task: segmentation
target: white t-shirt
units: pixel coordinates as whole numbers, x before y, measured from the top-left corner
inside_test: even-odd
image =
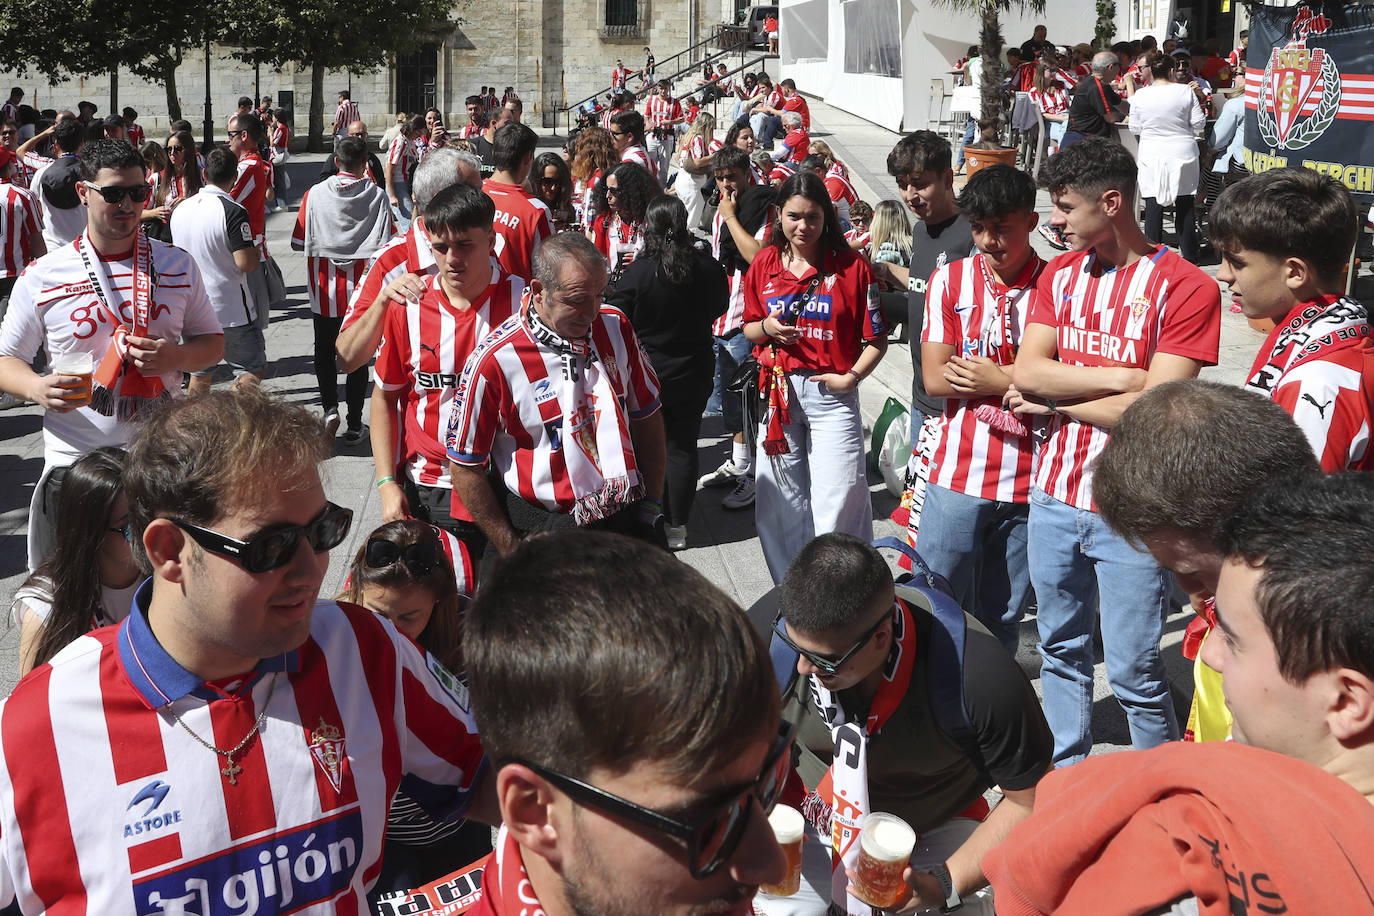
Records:
[[[90,352],[97,368],[107,351],[113,327],[100,306],[75,243],[69,243],[34,261],[16,282],[0,333],[0,355],[31,361],[41,345],[51,356],[73,352]],[[222,332],[196,264],[187,251],[153,239],[151,254],[157,279],[150,319],[150,336],[173,341]],[[44,414],[44,467],[65,467],[90,450],[103,445],[123,445],[133,432],[134,422],[100,414],[89,406],[62,413],[49,411]],[[94,269],[103,271],[125,327],[133,327],[132,256],[116,262],[93,258]],[[171,371],[160,375],[166,390],[178,397],[181,389],[181,371]]]
[[[43,235],[47,250],[52,251],[72,241],[86,229],[87,221],[87,208],[79,203],[75,208],[65,210],[51,206],[42,192],[40,183],[44,173],[53,163],[48,163],[36,171],[29,184],[39,201],[44,221]]]
[[[93,619],[94,626],[105,626],[121,622],[129,613],[135,593],[143,580],[138,579],[127,587],[113,588],[102,585],[100,589],[100,606],[94,610]],[[19,589],[11,609],[11,624],[19,627],[26,610],[46,627],[52,610],[52,596],[45,589],[31,586]]]
[[[253,234],[247,210],[220,188],[210,184],[179,204],[172,214],[171,228],[175,244],[189,252],[200,269],[209,296],[222,328],[238,327],[254,323],[256,316],[253,294],[248,282],[248,275],[239,270],[234,259],[234,252],[254,247]]]

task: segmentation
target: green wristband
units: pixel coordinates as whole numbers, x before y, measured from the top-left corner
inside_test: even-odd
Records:
[[[386,483],[391,482],[395,482],[394,476],[389,475],[379,478],[374,485],[379,488]]]

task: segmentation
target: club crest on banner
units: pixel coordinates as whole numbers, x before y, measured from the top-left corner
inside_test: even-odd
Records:
[[[1295,150],[1309,146],[1323,134],[1336,118],[1340,109],[1342,93],[1341,75],[1333,56],[1325,49],[1309,49],[1306,44],[1307,36],[1325,33],[1330,26],[1329,20],[1302,7],[1295,18],[1288,45],[1272,48],[1259,88],[1256,113],[1259,131],[1264,141],[1272,148]]]

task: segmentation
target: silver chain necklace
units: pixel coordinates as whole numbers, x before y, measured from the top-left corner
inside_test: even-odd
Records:
[[[234,758],[250,741],[259,731],[265,719],[278,679],[279,675],[274,673],[267,696],[253,726],[238,744],[230,750],[223,750],[205,740],[194,731],[171,709],[169,704],[165,707],[175,722],[179,725],[202,746],[225,758],[225,766],[220,769],[221,774],[226,777],[231,785],[236,785],[236,777],[243,769],[235,763]]]

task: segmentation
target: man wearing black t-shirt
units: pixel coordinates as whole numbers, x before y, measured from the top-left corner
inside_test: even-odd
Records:
[[[1108,50],[1095,54],[1091,63],[1092,76],[1079,82],[1070,98],[1067,128],[1059,146],[1061,150],[1089,136],[1112,138],[1114,124],[1125,115],[1126,105],[1110,84],[1120,71],[1120,62],[1116,55]]]
[[[932,273],[943,264],[970,256],[974,248],[969,222],[958,211],[953,184],[952,151],[949,142],[935,132],[920,130],[907,135],[894,146],[887,159],[887,169],[895,180],[902,198],[916,216],[919,224],[913,229],[913,244],[908,267],[886,263],[873,263],[874,276],[900,290],[907,290],[905,297],[884,296],[884,308],[889,327],[897,323],[907,324],[913,368],[911,430],[911,446],[916,455],[911,497],[909,529],[916,531],[929,468],[929,450],[934,448],[936,425],[944,410],[943,400],[929,395],[924,384],[919,343],[924,322],[927,283]],[[888,313],[894,305],[904,305],[900,312]]]
[[[1036,784],[1051,768],[1053,739],[1029,680],[993,635],[968,616],[963,667],[964,718],[972,726],[980,759],[976,762],[939,723],[957,721],[957,714],[934,711],[931,692],[933,632],[939,625],[924,602],[897,599],[887,563],[867,541],[834,532],[816,538],[794,559],[776,595],[781,619],[775,625],[775,653],[788,643],[797,656],[796,675],[785,694],[786,714],[804,718],[798,740],[804,749],[799,769],[809,786],[829,767],[830,779],[819,783],[802,808],[821,837],[832,815],[853,816],[854,779],[867,785],[867,811],[886,811],[904,819],[920,836],[906,875],[919,909],[954,904],[962,897],[966,913],[992,912],[991,900],[977,892],[987,885],[980,863],[983,855],[1032,812]],[[828,905],[833,895],[828,855],[804,855],[805,887],[788,905],[760,895],[755,902],[765,913],[805,913],[813,895]],[[847,743],[860,742],[864,748],[831,758],[832,734]],[[995,783],[1004,799],[989,814],[982,794]]]

